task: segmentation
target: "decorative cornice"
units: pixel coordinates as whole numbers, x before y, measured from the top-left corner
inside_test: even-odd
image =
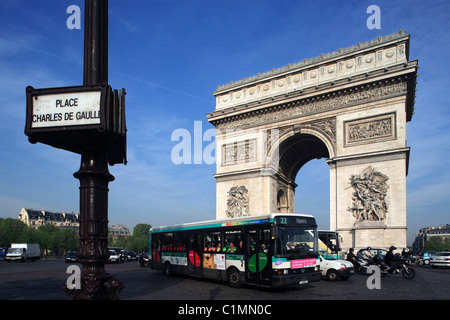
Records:
[[[417,61],[411,61],[407,63],[398,64],[345,78],[320,84],[289,92],[277,94],[258,100],[236,105],[232,107],[221,109],[207,114],[208,121],[214,124],[217,120],[248,112],[253,112],[257,109],[266,108],[278,103],[292,102],[292,99],[309,98],[313,95],[321,96],[325,95],[336,94],[329,91],[337,88],[347,87],[339,91],[351,90],[351,86],[360,84],[362,81],[367,82],[383,78],[384,82],[388,76],[398,76],[400,73],[413,75],[407,79],[410,85],[408,85],[408,100],[407,107],[408,121],[410,121],[414,110],[414,100],[418,65]]]
[[[392,78],[388,81],[379,81],[358,86],[312,97],[273,105],[253,111],[249,111],[231,115],[209,120],[218,130],[243,129],[258,126],[264,124],[296,118],[351,106],[406,94],[407,90],[407,76]]]

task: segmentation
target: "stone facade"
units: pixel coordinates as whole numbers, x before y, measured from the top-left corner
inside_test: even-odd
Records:
[[[77,230],[79,229],[79,213],[54,212],[43,210],[34,210],[30,208],[22,208],[19,214],[18,219],[25,223],[27,225],[35,229],[42,225],[48,224],[52,224],[58,227],[63,228],[71,228]]]
[[[206,117],[216,127],[217,159],[216,181],[217,189],[217,218],[276,212],[295,212],[295,177],[303,165],[312,159],[325,158],[330,168],[330,227],[343,235],[345,248],[371,246],[387,247],[393,245],[403,248],[406,244],[406,179],[410,149],[406,145],[406,123],[412,119],[414,104],[414,95],[418,65],[417,61],[409,61],[409,36],[403,31],[394,34],[318,57],[219,87],[216,93],[216,109]]]

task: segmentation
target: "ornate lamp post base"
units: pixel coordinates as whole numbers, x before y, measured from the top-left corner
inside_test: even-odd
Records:
[[[117,294],[123,289],[124,285],[113,276],[105,272],[104,266],[108,262],[109,254],[107,245],[108,229],[108,184],[115,179],[108,171],[107,153],[97,146],[88,148],[82,153],[80,170],[73,175],[80,180],[80,246],[78,256],[80,262],[83,266],[81,273],[81,289],[69,290],[65,287],[65,291],[75,299],[118,299]]]
[[[107,273],[101,274],[91,275],[84,277],[81,281],[81,289],[69,289],[65,285],[63,289],[70,297],[71,300],[117,300],[119,299],[118,295],[124,287],[123,283],[119,280]]]

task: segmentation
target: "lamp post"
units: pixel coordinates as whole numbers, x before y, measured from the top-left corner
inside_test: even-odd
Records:
[[[108,83],[108,0],[85,0],[85,28],[83,86],[73,87],[47,88],[36,89],[30,86],[26,88],[27,102],[25,132],[30,143],[42,143],[76,153],[81,154],[81,167],[74,175],[80,182],[80,204],[79,233],[80,239],[79,260],[83,266],[80,277],[80,288],[68,288],[67,284],[62,288],[74,299],[115,299],[124,286],[121,282],[106,272],[105,267],[109,257],[108,244],[108,184],[115,179],[109,172],[108,166],[121,163],[126,164],[126,143],[125,90],[112,90]],[[70,110],[61,110],[63,100],[71,106]],[[75,113],[80,116],[73,117]]]
[[[65,290],[76,299],[118,299],[117,295],[124,286],[121,282],[105,271],[105,265],[108,261],[109,254],[107,242],[108,238],[108,184],[115,179],[108,171],[108,154],[105,137],[86,142],[82,148],[80,169],[74,175],[80,182],[80,223],[79,234],[80,238],[79,261],[82,265],[81,278],[81,290]],[[83,85],[86,86],[107,83],[108,79],[108,0],[85,0],[85,25]]]

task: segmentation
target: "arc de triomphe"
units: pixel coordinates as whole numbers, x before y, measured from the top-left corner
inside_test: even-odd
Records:
[[[207,115],[208,121],[216,127],[216,155],[217,219],[222,218],[273,212],[295,212],[295,178],[302,166],[312,159],[325,158],[330,167],[330,228],[339,232],[343,237],[343,248],[372,246],[373,247],[406,246],[406,176],[408,172],[409,148],[406,144],[406,123],[412,119],[418,62],[409,60],[409,46],[410,36],[402,30],[397,33],[326,54],[291,65],[218,87],[214,94],[216,98],[216,110]]]

